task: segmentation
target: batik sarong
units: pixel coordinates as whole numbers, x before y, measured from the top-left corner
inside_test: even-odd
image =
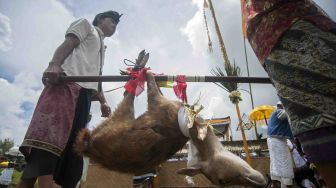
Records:
[[[265,68],[269,75],[280,97],[291,120],[291,128],[294,135],[298,137],[305,151],[309,150],[307,157],[310,162],[317,161],[324,161],[317,158],[312,155],[323,155],[319,152],[314,152],[313,147],[318,148],[324,145],[330,147],[325,152],[333,155],[336,160],[336,149],[330,148],[331,143],[336,143],[335,129],[336,121],[336,31],[329,32],[320,29],[310,22],[301,20],[297,22],[287,31],[284,34],[278,42],[265,62]],[[309,134],[310,139],[305,139],[305,134]],[[306,142],[314,138],[313,142]],[[329,129],[333,130],[331,136]]]
[[[20,150],[26,157],[29,153],[27,148],[31,148],[32,147],[45,150],[54,154],[57,156],[60,156],[67,143],[72,127],[78,95],[81,88],[80,86],[74,83],[69,83],[65,84],[51,86],[47,85],[42,92],[39,99],[23,142],[20,148]]]

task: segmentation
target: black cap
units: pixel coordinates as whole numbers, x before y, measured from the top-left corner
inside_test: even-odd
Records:
[[[101,13],[97,14],[94,19],[92,23],[95,26],[97,26],[98,22],[98,20],[108,17],[113,19],[118,25],[120,17],[124,14],[119,14],[118,12],[114,11],[110,10],[112,11],[108,11]]]

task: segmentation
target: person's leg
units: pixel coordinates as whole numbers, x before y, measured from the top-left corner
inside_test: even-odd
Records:
[[[289,178],[281,178],[281,188],[291,188],[293,185],[294,184],[293,179]]]
[[[274,188],[280,188],[280,184],[281,185],[279,181],[275,180],[271,180],[271,186],[269,187]]]
[[[39,185],[41,180],[43,184],[47,185],[51,185],[53,184],[53,180],[49,178],[44,178],[40,179],[40,177],[47,176],[52,176],[53,173],[55,169],[57,161],[58,161],[59,157],[55,155],[50,152],[40,149],[35,148],[31,148],[31,152],[26,157],[27,162],[23,171],[21,178],[21,180],[17,186],[17,188],[33,188],[36,181],[36,179],[39,179]],[[45,186],[43,187],[47,187],[49,186]]]
[[[21,179],[19,183],[17,184],[16,188],[33,188],[36,181],[36,178],[32,178],[28,179]]]
[[[39,176],[38,179],[38,187],[41,188],[51,188],[55,187],[52,185],[54,184],[53,179],[53,175],[45,175],[43,176]]]
[[[76,137],[78,133],[81,129],[85,128],[88,121],[89,114],[90,110],[90,104],[91,94],[90,90],[85,89],[81,89],[77,102],[76,106],[75,115],[73,121],[72,129],[66,146],[58,162],[56,169],[54,173],[54,177],[55,183],[59,185],[63,188],[72,188],[76,187],[82,175],[83,163],[83,158],[77,154],[74,150],[74,145]]]

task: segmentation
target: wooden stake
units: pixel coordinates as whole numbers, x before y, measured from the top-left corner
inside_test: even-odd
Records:
[[[240,112],[239,103],[237,103],[235,104],[238,117],[239,121],[238,125],[241,130],[242,137],[243,141],[244,148],[246,156],[246,160],[249,165],[251,165],[250,151],[249,153],[249,151],[247,142],[245,132],[242,125],[242,120]]]

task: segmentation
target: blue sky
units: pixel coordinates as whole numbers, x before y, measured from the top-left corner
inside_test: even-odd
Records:
[[[0,140],[8,137],[14,139],[16,145],[21,143],[30,121],[31,115],[42,89],[41,76],[58,45],[63,41],[65,32],[70,23],[79,18],[85,18],[91,21],[97,13],[112,9],[124,14],[113,37],[105,40],[107,47],[104,75],[119,75],[119,69],[124,69],[123,59],[127,58],[133,60],[143,48],[150,53],[149,65],[155,73],[195,75],[209,75],[212,68],[223,65],[210,11],[206,10],[214,52],[208,54],[207,47],[207,40],[202,10],[203,0],[172,0],[168,1],[148,0],[126,0],[120,1],[102,0],[98,1],[84,0],[15,0],[11,1],[0,0],[0,107]],[[246,69],[241,28],[240,5],[238,0],[213,0],[217,17],[230,61],[235,60],[241,68],[246,77]],[[189,83],[187,93],[190,101],[194,101],[202,93],[201,103],[207,107],[203,113],[208,116],[215,117],[231,116],[234,133],[234,139],[240,139],[240,133],[235,131],[238,122],[234,106],[230,103],[227,93],[211,83]],[[277,100],[276,93],[272,85],[252,84],[255,106],[266,104],[274,105]],[[248,44],[247,49],[251,76],[265,77],[266,75]],[[332,0],[315,0],[335,21],[336,17],[336,2]],[[113,109],[121,100],[123,91],[119,90],[106,94],[109,103]],[[144,94],[135,100],[136,111],[138,115],[146,110],[146,96]],[[242,92],[244,101],[240,103],[242,113],[247,113],[252,109],[248,93]],[[93,103],[92,109],[93,117],[91,126],[95,126],[101,121],[98,103]],[[107,90],[123,85],[125,83],[104,83],[103,88]],[[169,98],[176,99],[172,89],[164,89],[164,94]],[[254,138],[254,133],[247,131],[248,138]],[[248,89],[248,84],[241,84],[241,89]],[[258,129],[264,133],[263,128]]]

